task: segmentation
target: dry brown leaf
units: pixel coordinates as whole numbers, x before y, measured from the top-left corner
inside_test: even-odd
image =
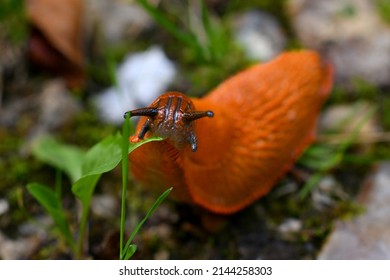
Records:
[[[33,62],[64,77],[69,87],[78,87],[83,84],[84,76],[84,65],[82,51],[82,22],[84,6],[83,0],[69,0],[65,1],[57,0],[27,0],[27,13],[31,26],[31,34],[28,51],[29,55]]]

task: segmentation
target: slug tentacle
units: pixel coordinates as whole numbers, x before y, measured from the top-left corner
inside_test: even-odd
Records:
[[[150,130],[151,119],[148,118],[145,122],[138,134],[138,139],[141,139],[142,140],[147,132],[149,131],[147,130]]]
[[[144,116],[153,117],[158,114],[158,110],[157,108],[153,108],[147,107],[145,108],[141,108],[126,112],[125,111],[124,118],[125,118],[127,114],[130,114],[130,117],[137,116]]]
[[[210,118],[214,116],[214,113],[211,111],[194,111],[196,112],[192,112],[183,114],[183,119],[184,121],[189,122],[196,120],[200,118],[206,117],[206,116]]]

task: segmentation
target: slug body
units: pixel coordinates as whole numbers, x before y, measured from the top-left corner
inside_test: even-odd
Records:
[[[191,100],[183,95],[176,93],[168,93],[163,95],[147,108],[157,108],[166,114],[157,118],[157,112],[153,117],[145,116],[140,119],[136,135],[131,137],[129,141],[136,142],[145,136],[154,135],[163,137],[167,140],[145,144],[130,154],[131,167],[134,177],[145,186],[160,191],[173,186],[173,196],[178,200],[199,205],[209,211],[221,214],[230,214],[240,210],[267,193],[291,167],[304,150],[314,139],[316,124],[320,109],[332,86],[332,70],[330,66],[323,63],[317,53],[311,51],[285,52],[270,63],[250,67],[227,80],[203,98]],[[167,103],[168,96],[172,96],[169,109],[161,105]],[[150,127],[152,123],[166,127],[162,130]],[[174,97],[182,99],[179,105]],[[202,117],[215,115],[212,119]],[[178,120],[185,115],[184,122]],[[192,114],[198,118],[188,117]]]

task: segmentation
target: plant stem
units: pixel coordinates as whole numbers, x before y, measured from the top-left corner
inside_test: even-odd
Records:
[[[89,186],[89,192],[84,194],[81,198],[79,197],[82,204],[82,212],[80,220],[79,235],[77,245],[75,252],[76,259],[82,259],[84,256],[84,243],[85,245],[87,227],[89,211],[91,203],[92,195],[96,185],[100,178],[102,174],[94,174],[96,175],[86,176],[83,182],[83,186]]]
[[[125,119],[125,121],[123,127],[123,134],[122,157],[122,190],[121,209],[121,213],[120,236],[120,252],[119,259],[122,259],[123,255],[123,249],[125,225],[126,207],[126,195],[127,191],[128,173],[128,153],[129,139],[128,141],[129,135],[129,114],[126,114]]]
[[[79,234],[78,243],[76,248],[75,257],[77,259],[83,259],[84,251],[84,242],[86,233],[88,216],[89,209],[90,205],[90,200],[89,203],[84,204],[86,205],[82,205],[82,213],[80,223]]]
[[[171,192],[173,188],[172,187],[168,189],[163,193],[162,193],[154,203],[145,216],[138,224],[130,236],[125,246],[125,250],[124,255],[121,255],[121,259],[127,260],[131,257],[134,252],[134,246],[132,252],[129,253],[128,251],[131,250],[130,247],[135,245],[131,243],[143,225],[150,217],[158,207],[170,193]]]

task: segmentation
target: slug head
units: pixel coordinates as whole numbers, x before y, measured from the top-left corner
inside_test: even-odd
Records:
[[[211,111],[196,111],[193,103],[190,98],[179,92],[167,92],[159,97],[148,107],[133,110],[125,113],[125,116],[130,113],[130,117],[135,116],[143,116],[147,118],[141,127],[137,130],[136,135],[135,142],[142,140],[148,132],[151,135],[158,136],[169,140],[175,147],[179,149],[183,148],[186,144],[190,144],[191,149],[194,153],[197,149],[197,138],[194,129],[194,121],[200,118],[207,117],[213,117],[214,113]]]

